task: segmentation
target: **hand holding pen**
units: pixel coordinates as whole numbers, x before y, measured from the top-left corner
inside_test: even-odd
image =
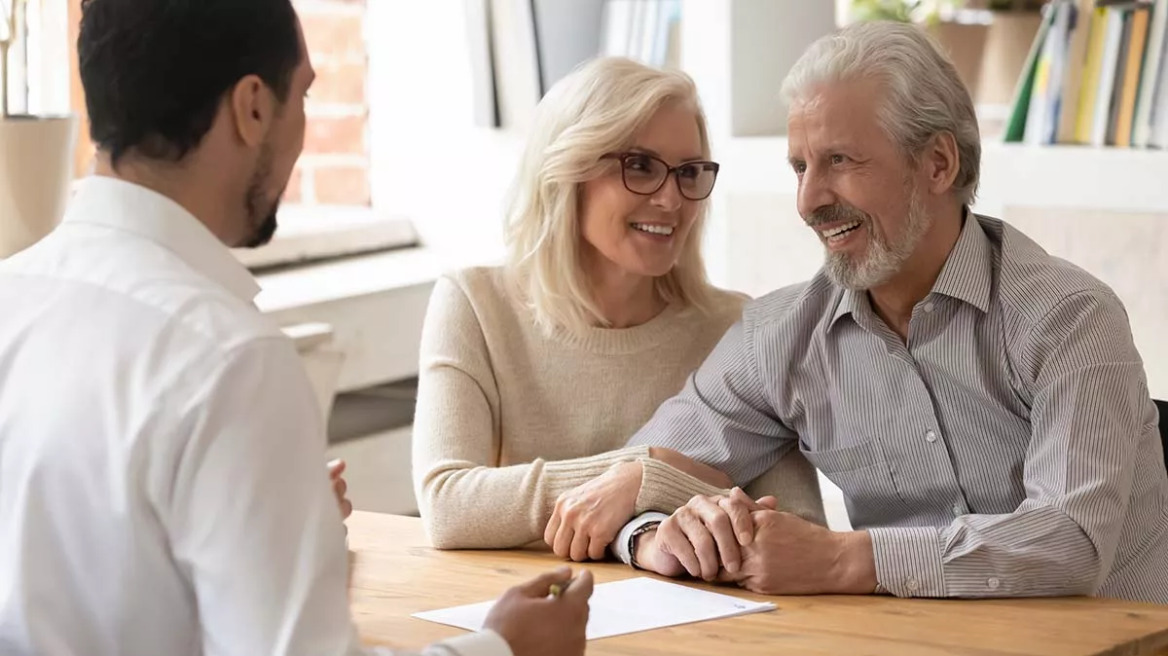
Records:
[[[499,599],[488,615],[484,628],[497,632],[510,646],[515,656],[583,656],[585,647],[585,630],[588,618],[588,602],[593,590],[593,579],[590,571],[584,570],[573,580],[570,567],[562,567],[509,590]]]

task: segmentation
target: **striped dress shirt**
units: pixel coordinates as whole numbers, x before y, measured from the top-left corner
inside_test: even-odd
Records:
[[[630,443],[667,446],[726,471],[740,486],[749,483],[791,448],[797,448],[843,491],[853,527],[870,531],[879,582],[897,596],[958,597],[1092,595],[1168,603],[1168,487],[1155,410],[1122,304],[1107,286],[1073,265],[1049,255],[1027,237],[999,220],[967,214],[962,232],[931,292],[913,308],[907,340],[902,341],[873,311],[866,295],[837,288],[821,273],[809,282],[779,290],[752,303],[680,393],[665,403]]]

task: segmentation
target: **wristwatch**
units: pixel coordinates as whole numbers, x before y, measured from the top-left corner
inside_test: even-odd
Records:
[[[630,534],[627,545],[631,565],[635,568],[645,569],[639,566],[636,559],[636,538],[641,535],[649,532],[657,530],[661,522],[648,522],[635,530]]]

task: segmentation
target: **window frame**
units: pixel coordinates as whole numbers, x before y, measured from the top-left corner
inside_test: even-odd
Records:
[[[293,266],[350,255],[419,246],[418,235],[410,218],[391,216],[378,209],[377,194],[374,194],[373,207],[288,204],[281,215],[282,226],[269,245],[254,250],[240,249],[234,251],[238,259],[248,267],[258,270],[281,266]],[[92,171],[94,148],[89,136],[89,123],[80,76],[77,52],[82,0],[68,0],[70,110],[77,116],[78,131],[74,152],[74,177],[79,180]],[[374,111],[370,97],[370,115]]]

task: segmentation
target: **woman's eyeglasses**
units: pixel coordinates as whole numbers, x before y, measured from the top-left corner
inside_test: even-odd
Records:
[[[674,167],[657,157],[645,153],[635,152],[606,154],[604,158],[616,159],[620,162],[623,183],[630,192],[641,195],[652,195],[657,193],[664,185],[671,174],[675,176],[680,195],[691,201],[705,200],[712,193],[720,167],[718,163],[710,161],[696,161],[686,162]]]

